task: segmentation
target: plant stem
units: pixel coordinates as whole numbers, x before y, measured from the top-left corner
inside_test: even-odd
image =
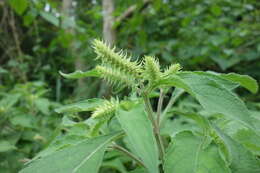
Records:
[[[163,89],[160,89],[160,94],[158,103],[157,108],[157,112],[156,125],[156,129],[157,137],[159,142],[161,153],[161,158],[163,162],[163,160],[165,151],[162,139],[160,133],[160,118],[162,107],[164,96],[164,94]]]
[[[159,121],[163,122],[165,118],[165,117],[169,110],[173,105],[178,98],[184,93],[184,90],[182,89],[175,88],[175,89],[172,94],[170,100],[167,105],[162,114],[160,117],[161,120]]]
[[[160,127],[160,118],[162,107],[164,96],[164,94],[163,89],[160,89],[160,94],[158,103],[157,108],[157,126]]]
[[[153,125],[154,134],[156,139],[157,144],[159,149],[160,158],[163,162],[164,154],[164,148],[160,134],[159,126],[157,124],[155,118],[154,120],[154,115],[150,101],[147,94],[144,94],[143,96],[145,104],[145,107],[149,118]]]
[[[150,101],[147,95],[145,94],[143,95],[145,106],[146,112],[147,110],[148,117],[152,123],[155,128],[156,125],[155,120],[153,114],[153,112]]]
[[[112,147],[113,148],[125,154],[134,160],[141,166],[145,167],[144,163],[137,157],[133,154],[124,148],[114,143]]]

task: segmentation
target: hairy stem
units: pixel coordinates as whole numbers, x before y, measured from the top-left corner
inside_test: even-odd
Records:
[[[149,118],[153,125],[153,128],[157,144],[159,149],[160,159],[163,160],[164,156],[164,148],[162,140],[160,134],[159,126],[157,124],[153,114],[154,114],[152,108],[149,98],[148,99],[148,94],[144,94],[143,96],[145,104],[145,107]]]
[[[113,148],[123,153],[128,156],[134,160],[141,166],[145,167],[144,163],[137,157],[133,154],[124,148],[114,143],[112,147]]]

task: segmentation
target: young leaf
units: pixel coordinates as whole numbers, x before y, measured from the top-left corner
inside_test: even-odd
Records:
[[[58,113],[73,113],[85,111],[92,111],[98,106],[104,102],[104,100],[96,98],[92,98],[94,99],[89,99],[75,103],[66,105],[64,106],[62,106],[54,110]]]
[[[60,71],[59,73],[64,77],[70,79],[78,79],[86,77],[98,77],[100,76],[99,72],[95,69],[89,71],[83,72],[79,70],[76,71],[72,73],[66,74]]]
[[[117,133],[86,140],[80,143],[73,146],[68,147],[64,149],[53,153],[47,156],[37,160],[33,162],[27,167],[20,171],[20,173],[36,173],[34,172],[41,173],[51,172],[60,173],[73,173],[86,172],[97,173],[101,164],[106,146],[113,140],[123,134],[118,132]]]
[[[122,108],[119,110],[116,116],[125,132],[126,132],[127,136],[128,137],[132,147],[135,151],[134,151],[143,161],[148,170],[149,173],[157,173],[159,172],[158,168],[159,162],[158,157],[158,151],[155,138],[153,134],[153,129],[149,119],[148,118],[144,110],[144,108],[143,104],[138,103],[140,104],[131,105],[129,109],[130,110],[125,110]]]
[[[231,172],[225,163],[222,159],[219,153],[218,148],[215,144],[210,144],[207,148],[203,148],[205,140],[203,137],[198,137],[194,135],[189,131],[185,131],[177,134],[173,139],[173,141],[168,148],[165,157],[164,169],[165,173],[174,173],[172,172],[182,173],[231,173]]]

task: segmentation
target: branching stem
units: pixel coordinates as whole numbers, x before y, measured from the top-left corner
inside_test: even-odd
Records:
[[[159,127],[155,119],[154,120],[154,115],[150,101],[150,100],[147,93],[146,93],[144,94],[143,95],[144,100],[145,104],[145,107],[149,118],[153,125],[153,128],[157,144],[159,149],[160,158],[163,162],[164,154],[164,146],[161,138],[160,133]]]

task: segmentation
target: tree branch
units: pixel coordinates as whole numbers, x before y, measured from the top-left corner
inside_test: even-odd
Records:
[[[139,5],[135,4],[131,6],[122,13],[121,15],[117,17],[115,21],[116,23],[120,23],[128,18],[130,18],[138,8],[138,6]],[[139,10],[140,11],[144,10],[152,1],[153,0],[143,0],[143,3]]]

